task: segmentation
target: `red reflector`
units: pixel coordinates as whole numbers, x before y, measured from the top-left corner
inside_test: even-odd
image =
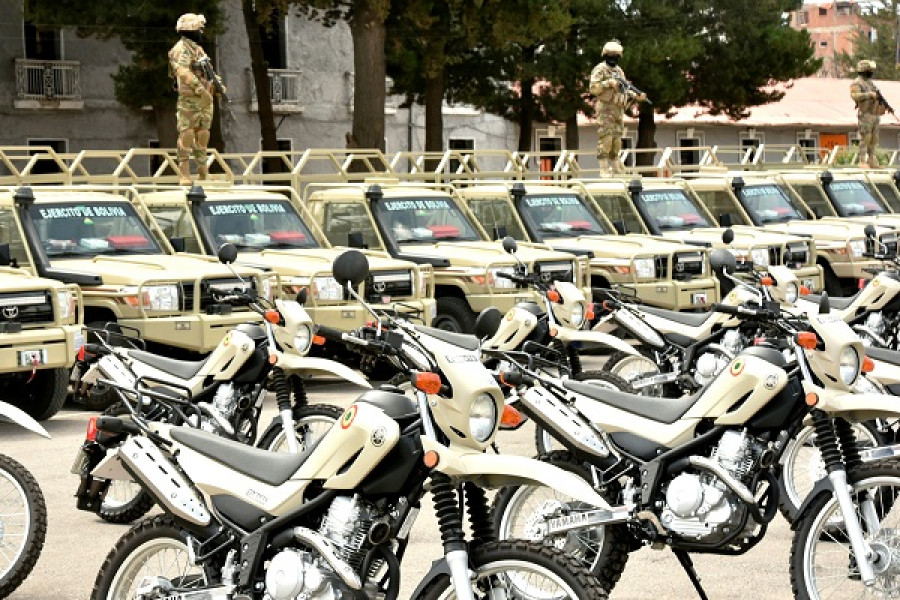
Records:
[[[774,285],[774,281],[772,277],[768,276],[765,276],[761,278],[760,283],[764,286],[770,286]]]
[[[319,335],[315,335],[312,340],[312,344],[321,346],[325,344],[326,340],[323,336]]]
[[[868,373],[874,370],[875,366],[874,361],[870,357],[866,356],[863,360],[861,371],[864,373]]]
[[[86,436],[85,439],[92,442],[96,441],[98,430],[96,422],[98,417],[94,416],[89,418],[87,426]]]
[[[594,319],[595,315],[595,305],[592,303],[588,303],[587,308],[586,314],[585,315],[585,319],[589,321]]]
[[[272,324],[278,324],[281,319],[281,315],[277,310],[273,309],[269,309],[264,312],[264,317],[266,321]]]
[[[82,362],[85,360],[86,350],[85,352],[85,347],[82,345],[79,349],[77,353],[76,357],[78,361]]]
[[[808,295],[811,293],[810,289],[806,286],[805,285],[801,285],[799,291],[801,296],[802,295]]]
[[[521,412],[511,405],[505,405],[501,419],[501,427],[513,429],[516,429],[524,423],[525,419]]]
[[[799,332],[797,335],[797,344],[804,348],[811,350],[816,348],[818,344],[818,338],[814,332]]]
[[[427,394],[437,394],[441,388],[441,380],[439,374],[432,372],[414,372],[411,378],[412,385],[417,389]]]
[[[551,290],[547,292],[547,297],[550,301],[555,303],[559,303],[561,297],[558,291],[554,290]]]

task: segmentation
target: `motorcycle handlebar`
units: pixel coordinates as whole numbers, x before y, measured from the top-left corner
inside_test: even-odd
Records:
[[[382,354],[396,354],[396,349],[385,341],[378,339],[368,340],[353,334],[349,333],[330,327],[319,325],[316,330],[323,337],[328,340],[349,345],[353,345],[365,348],[368,352]]]
[[[772,312],[766,309],[762,308],[757,309],[744,306],[732,306],[716,303],[711,306],[711,310],[716,312],[738,316],[761,317],[768,318],[773,316]]]

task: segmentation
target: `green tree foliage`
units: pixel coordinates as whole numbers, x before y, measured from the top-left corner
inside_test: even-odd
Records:
[[[841,53],[837,59],[845,77],[856,77],[856,65],[859,60],[865,59],[874,60],[877,66],[875,78],[886,80],[900,80],[900,69],[897,65],[898,33],[900,35],[900,17],[898,13],[900,6],[896,0],[881,0],[881,7],[874,5],[862,6],[861,20],[864,24],[853,33],[853,54]],[[875,35],[870,37],[869,30],[874,30]]]

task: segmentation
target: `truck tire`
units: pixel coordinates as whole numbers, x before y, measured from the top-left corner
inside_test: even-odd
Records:
[[[436,328],[457,333],[465,333],[469,334],[474,333],[476,316],[464,299],[451,296],[449,297],[441,297],[437,299],[437,314],[433,322],[432,326]]]
[[[11,376],[10,386],[4,388],[0,398],[21,409],[35,419],[41,421],[49,419],[61,409],[67,398],[69,378],[69,370],[64,368],[38,370],[30,383],[26,383],[31,376],[31,372],[17,373]]]

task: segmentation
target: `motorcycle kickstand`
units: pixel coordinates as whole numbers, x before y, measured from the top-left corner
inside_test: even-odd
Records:
[[[702,587],[699,577],[692,561],[687,551],[673,548],[673,552],[678,559],[680,564],[687,574],[699,596],[700,600],[709,600],[707,595]]]

